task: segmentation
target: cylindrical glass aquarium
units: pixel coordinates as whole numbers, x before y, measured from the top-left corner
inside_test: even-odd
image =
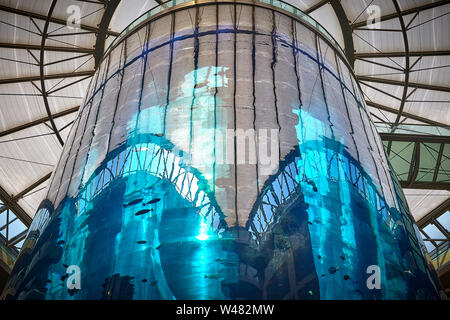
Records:
[[[10,279],[3,293],[4,299],[415,299],[438,298],[438,285],[423,256],[403,194],[388,164],[381,141],[371,120],[351,68],[334,42],[308,22],[308,17],[291,7],[246,0],[216,2],[207,0],[176,5],[151,15],[121,36],[107,52],[95,74],[52,177],[47,196],[39,208]]]

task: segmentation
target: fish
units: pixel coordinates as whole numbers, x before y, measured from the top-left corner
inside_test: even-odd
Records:
[[[145,282],[143,283],[147,282],[147,279],[142,279],[142,282]]]
[[[310,293],[308,294],[313,295],[313,292],[311,290],[307,292]]]
[[[138,241],[135,243],[140,244],[144,244],[148,242],[144,240],[140,240],[142,241]]]
[[[142,215],[148,212],[153,211],[153,209],[144,209],[142,210],[141,210],[135,213],[135,217],[136,216]]]
[[[320,259],[321,259],[321,255],[318,255],[317,258]]]
[[[156,247],[154,248],[158,250],[161,248],[162,244],[161,244]]]
[[[146,203],[147,204],[151,204],[159,202],[161,199],[160,198],[157,198],[153,199]]]
[[[415,275],[409,270],[404,270],[403,273],[404,273],[410,277]]]
[[[80,290],[78,289],[74,288],[72,289],[68,289],[67,292],[68,292],[70,296],[72,296]]]
[[[338,272],[339,268],[340,267],[335,267],[333,266],[328,269],[328,270],[330,274],[332,274],[336,273],[337,270]]]
[[[155,281],[154,281],[151,283],[149,284],[152,286],[156,285],[158,282],[156,279]]]
[[[218,279],[222,277],[218,274],[214,274],[212,275],[206,275],[203,277],[213,279]]]
[[[64,267],[67,268],[69,267],[67,264],[63,264]]]
[[[350,279],[350,276],[346,275],[344,275],[344,280],[346,280]]]
[[[306,183],[312,186],[313,187],[313,191],[316,192],[318,191],[317,187],[315,183],[312,179],[308,178],[304,175],[304,176],[303,180],[307,182]]]
[[[143,199],[141,198],[137,199],[136,199],[129,202],[125,204],[124,203],[124,207],[126,207],[137,204],[141,202],[142,202]]]
[[[57,245],[63,244],[66,242],[63,240],[61,240],[57,242]]]
[[[345,257],[342,255],[339,257],[343,260],[345,260]]]

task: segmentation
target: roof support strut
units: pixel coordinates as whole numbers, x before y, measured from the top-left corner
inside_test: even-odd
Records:
[[[407,31],[399,5],[397,0],[393,0],[393,3],[396,9],[398,17],[400,23],[403,36],[405,53],[405,72],[404,85],[402,97],[398,113],[393,127],[391,132],[394,132],[401,118],[404,107],[407,97],[409,81],[410,67],[409,48],[409,44],[408,40]]]
[[[351,26],[344,10],[341,4],[340,0],[331,0],[330,3],[332,7],[335,12],[341,27],[342,32],[344,40],[345,50],[345,54],[348,61],[353,68],[355,59],[354,54],[354,46]]]
[[[99,29],[96,40],[95,51],[94,50],[95,65],[97,68],[103,56],[106,36],[108,35],[108,28],[111,20],[121,0],[110,0],[107,5],[101,21],[99,25]]]
[[[44,15],[36,13],[9,7],[2,5],[0,5],[0,10],[14,14],[46,21],[48,17]],[[66,25],[67,23],[66,19],[61,19],[53,17],[49,17],[49,22],[61,25]],[[98,28],[81,24],[79,28],[87,31],[98,32]],[[109,35],[118,36],[118,33],[109,31],[108,32]]]

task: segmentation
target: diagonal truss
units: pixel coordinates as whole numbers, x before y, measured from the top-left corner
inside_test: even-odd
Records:
[[[40,93],[46,107],[47,116],[34,120],[22,125],[0,132],[0,137],[20,131],[36,125],[50,123],[55,134],[62,145],[64,142],[59,134],[59,130],[54,123],[54,119],[77,112],[78,106],[59,113],[50,112],[47,99],[53,93],[45,91],[45,80],[75,77],[87,78],[93,76],[94,70],[55,74],[46,74],[44,56],[47,51],[74,53],[92,55],[97,66],[103,53],[105,40],[110,36],[115,36],[119,34],[108,30],[109,23],[118,5],[121,0],[112,0],[108,1],[99,1],[98,4],[104,4],[104,12],[99,26],[79,25],[82,32],[92,33],[96,35],[96,42],[93,48],[54,46],[47,44],[46,27],[42,35],[41,45],[14,43],[0,43],[0,48],[6,48],[40,52],[40,57],[37,61],[41,73],[37,76],[6,79],[0,79],[0,84],[7,84],[25,82],[41,81]],[[408,27],[403,20],[404,16],[439,7],[449,4],[450,0],[441,0],[421,5],[403,11],[399,6],[397,0],[392,0],[396,11],[382,16],[379,21],[387,21],[393,19],[399,20],[404,41],[404,51],[394,52],[384,52],[378,51],[374,53],[355,52],[353,40],[354,31],[368,26],[366,21],[351,23],[345,15],[346,2],[337,0],[321,0],[304,12],[309,14],[329,3],[335,12],[340,24],[344,39],[347,58],[351,64],[355,60],[374,58],[388,58],[405,57],[407,62],[410,57],[422,57],[445,56],[450,55],[450,50],[422,51],[409,51],[407,33]],[[376,83],[400,86],[404,87],[402,96],[400,100],[400,108],[396,109],[367,100],[366,104],[383,112],[388,112],[396,115],[396,120],[390,124],[394,130],[389,134],[382,134],[382,139],[390,144],[411,138],[395,133],[395,129],[401,122],[401,118],[407,118],[418,121],[431,126],[447,127],[445,124],[424,118],[405,111],[404,107],[408,97],[408,88],[413,88],[445,92],[450,92],[450,87],[432,85],[424,83],[416,83],[409,81],[410,66],[409,61],[404,69],[405,81],[399,81],[384,79],[372,76],[358,76],[358,80],[365,83]],[[417,159],[420,150],[427,150],[423,145],[429,142],[431,138],[427,136],[413,137],[411,142],[415,145],[415,158],[411,160],[410,176],[401,185],[405,186],[445,189],[449,185],[441,185],[436,181],[440,163],[445,159],[444,148],[448,141],[441,141],[437,153],[436,166],[433,176],[433,181],[424,183],[411,179],[420,175],[417,171],[420,163]],[[25,212],[16,202],[21,196],[26,195],[26,191],[31,191],[46,181],[44,176],[24,190],[15,195],[9,195],[5,190],[0,188],[0,198],[7,207],[12,209],[19,219],[27,225],[32,221]],[[40,14],[0,5],[0,11],[44,21],[46,25],[52,23],[65,26],[67,21],[52,16],[51,7],[47,15]],[[158,4],[162,4],[162,0],[157,0]],[[56,4],[57,0],[53,0],[52,5]]]

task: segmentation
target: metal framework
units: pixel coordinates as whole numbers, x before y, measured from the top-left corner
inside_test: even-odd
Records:
[[[381,134],[382,139],[389,144],[388,149],[389,157],[395,157],[396,143],[411,143],[414,150],[408,160],[409,168],[404,179],[400,179],[403,187],[435,189],[450,189],[449,182],[439,182],[438,178],[442,162],[447,160],[444,150],[445,146],[449,144],[448,137],[435,137],[423,135],[409,135],[396,133],[396,126],[401,122],[401,118],[408,118],[432,126],[447,127],[443,124],[405,111],[404,106],[408,99],[408,92],[409,88],[446,92],[450,92],[450,87],[411,82],[408,77],[414,65],[410,66],[409,58],[414,57],[450,56],[450,50],[422,51],[410,51],[407,35],[409,25],[415,17],[407,25],[403,19],[406,15],[416,15],[420,12],[449,4],[450,0],[440,0],[405,10],[401,10],[397,0],[392,0],[396,11],[382,16],[379,21],[398,19],[402,30],[395,30],[402,33],[404,41],[404,50],[396,52],[382,52],[378,49],[375,53],[355,52],[354,47],[354,31],[363,29],[367,26],[367,22],[350,22],[345,14],[344,7],[347,3],[337,0],[321,0],[303,12],[310,14],[325,5],[330,4],[335,12],[340,24],[343,34],[347,59],[352,65],[355,60],[378,58],[388,58],[405,57],[406,65],[403,69],[405,80],[399,81],[370,76],[357,76],[359,81],[367,85],[378,83],[404,87],[402,97],[396,97],[400,102],[400,108],[396,109],[367,100],[368,106],[396,115],[396,120],[389,124],[393,127],[391,133]],[[47,111],[47,116],[29,122],[1,132],[0,138],[37,125],[50,123],[53,131],[60,143],[64,143],[54,122],[57,118],[77,112],[80,106],[73,107],[58,113],[51,113],[48,104],[48,99],[54,92],[81,81],[77,80],[47,93],[45,86],[45,80],[79,77],[83,80],[94,75],[94,70],[72,72],[56,74],[46,74],[45,69],[45,52],[49,51],[67,53],[87,54],[93,57],[97,66],[103,54],[105,39],[110,36],[118,36],[118,33],[108,30],[109,23],[120,2],[116,0],[92,2],[104,6],[103,18],[98,26],[92,26],[81,24],[79,33],[84,32],[96,34],[96,41],[92,48],[48,45],[47,41],[49,37],[47,33],[49,23],[57,24],[62,27],[66,26],[66,20],[54,17],[52,12],[57,0],[53,0],[47,15],[27,11],[0,5],[0,11],[27,17],[36,25],[33,19],[44,21],[45,25],[44,29],[39,31],[42,38],[41,44],[5,43],[0,43],[0,48],[26,50],[34,57],[30,50],[40,51],[39,59],[34,58],[40,69],[39,75],[19,78],[0,79],[0,85],[26,82],[30,82],[36,87],[35,80],[40,82],[40,93]],[[47,180],[50,173],[15,195],[10,195],[0,187],[0,198],[4,203],[3,211],[10,210],[27,226],[31,223],[31,219],[17,203],[17,200],[40,185]],[[436,156],[436,163],[431,181],[420,181],[421,165],[420,153],[427,150],[430,143],[438,143],[440,147],[433,151]],[[164,3],[160,0],[156,0],[160,4]],[[56,33],[51,37],[58,37]]]
[[[105,42],[106,38],[109,33],[108,28],[113,15],[119,4],[121,0],[110,0],[108,4],[105,9],[102,19],[100,23],[95,46],[94,59],[95,57],[95,66],[98,66],[103,56]]]
[[[407,112],[403,112],[402,115],[407,118],[421,122],[432,126],[443,127],[447,127],[445,124],[435,121],[413,114]],[[397,114],[398,110],[393,108],[375,103],[371,101],[366,101],[366,105],[379,109],[383,111],[386,111],[393,114]]]
[[[357,76],[358,80],[364,82],[372,82],[385,84],[399,86],[403,86],[406,84],[402,81],[387,79],[383,79],[374,77],[366,76]],[[450,87],[448,87],[433,85],[424,84],[422,83],[408,82],[408,87],[428,90],[446,92],[450,92]],[[406,101],[406,96],[400,101]]]
[[[395,126],[399,123],[404,107],[407,98],[409,83],[410,58],[409,55],[409,44],[406,27],[400,7],[397,0],[392,0],[395,7],[400,24],[402,32],[404,42],[405,60],[405,70],[408,70],[405,73],[403,92],[402,99],[401,97],[401,102],[397,116],[394,124],[393,131],[395,131]]]
[[[94,74],[94,70],[90,70],[88,71],[84,71],[74,72],[55,74],[51,74],[43,75],[42,78],[44,80],[59,79],[63,78],[80,77],[91,76]],[[14,78],[0,79],[0,85],[3,84],[8,84],[24,82],[30,82],[37,81],[41,80],[41,76],[35,75],[37,76],[33,76]]]
[[[392,124],[392,132],[395,132],[396,128],[403,117],[423,122],[424,123],[437,126],[446,126],[435,121],[432,121],[404,111],[405,104],[408,100],[411,93],[408,92],[410,88],[420,89],[443,92],[450,92],[450,87],[434,85],[422,83],[410,82],[410,75],[416,63],[411,64],[410,57],[418,57],[418,59],[427,56],[446,56],[450,55],[450,50],[422,51],[410,51],[407,31],[411,28],[410,26],[419,13],[423,11],[440,7],[449,4],[450,0],[443,0],[429,3],[405,10],[401,10],[400,6],[397,0],[391,0],[395,8],[395,12],[381,16],[378,20],[382,22],[395,19],[399,20],[400,30],[395,29],[387,31],[398,31],[402,33],[404,50],[399,52],[383,52],[374,47],[377,52],[371,53],[363,53],[355,52],[354,57],[358,60],[362,60],[366,62],[376,64],[396,70],[403,74],[405,80],[401,81],[370,76],[357,75],[358,80],[367,86],[388,95],[389,94],[370,85],[369,83],[377,83],[403,87],[403,92],[401,97],[391,96],[400,101],[399,109],[395,109],[380,105],[371,101],[365,101],[370,106],[385,111],[396,114],[395,120]],[[405,58],[404,62],[405,66],[399,69],[373,61],[368,61],[363,59],[376,58],[394,58],[399,57]],[[368,24],[374,23],[374,21],[351,22],[350,26],[353,31],[360,30],[372,30],[366,28]],[[411,14],[415,15],[410,20],[408,24],[405,23],[404,17]]]
[[[342,6],[341,1],[337,0],[331,0],[330,3],[332,7],[335,12],[340,24],[344,40],[345,50],[345,54],[348,61],[353,68],[355,60],[354,51],[354,46],[353,41],[352,30],[345,12]]]
[[[449,4],[450,0],[442,0],[418,6],[410,9],[402,10],[397,0],[392,0],[396,12],[384,15],[378,19],[382,22],[395,19],[399,20],[400,30],[390,30],[402,32],[404,50],[397,52],[383,52],[376,48],[376,53],[362,53],[354,51],[353,36],[354,30],[370,30],[365,28],[369,22],[365,21],[350,23],[340,1],[328,0],[330,1],[320,1],[304,12],[310,13],[329,3],[335,12],[340,24],[345,44],[345,51],[347,58],[353,66],[354,60],[361,60],[386,67],[396,69],[374,61],[363,60],[371,58],[391,58],[400,57],[405,58],[405,67],[397,70],[404,75],[404,81],[380,78],[375,76],[357,75],[357,79],[364,85],[388,95],[390,94],[375,87],[371,84],[384,84],[403,87],[402,97],[390,96],[400,101],[399,107],[394,109],[366,99],[366,104],[383,112],[388,112],[395,115],[395,121],[391,123],[381,120],[391,126],[391,134],[382,133],[381,136],[383,140],[388,142],[387,150],[390,157],[395,157],[395,154],[391,154],[392,144],[398,142],[410,142],[414,144],[414,151],[408,160],[409,168],[408,173],[401,182],[402,187],[409,188],[434,189],[450,190],[450,183],[437,181],[439,170],[443,170],[441,163],[446,160],[443,151],[449,142],[450,137],[436,137],[420,135],[395,134],[396,129],[403,118],[419,121],[427,125],[448,128],[445,124],[435,121],[404,111],[404,107],[410,96],[410,88],[444,92],[450,92],[450,87],[420,83],[410,82],[410,74],[415,64],[411,64],[410,57],[416,57],[421,58],[427,56],[450,56],[450,50],[422,51],[410,51],[407,31],[411,24],[420,12]],[[422,145],[430,142],[441,143],[436,160],[432,181],[420,181],[420,150],[428,150]],[[403,17],[414,13],[413,18],[406,24]]]
[[[11,272],[20,248],[20,243],[25,237],[27,233],[28,227],[22,223],[7,205],[0,200],[0,217],[3,217],[0,220],[0,268],[8,272]]]
[[[12,210],[19,220],[21,220],[27,227],[31,224],[32,218],[18,205],[16,199],[15,201],[14,196],[10,195],[1,187],[0,188],[0,198],[4,206],[9,209]]]
[[[380,78],[379,76],[356,75],[358,80],[366,86],[376,90],[400,101],[399,108],[394,108],[370,101],[366,96],[366,104],[373,108],[395,115],[395,121],[391,123],[381,120],[392,127],[389,133],[381,133],[381,137],[385,144],[386,150],[390,159],[394,163],[393,158],[402,158],[401,165],[408,170],[394,169],[397,173],[405,173],[400,177],[400,185],[405,188],[450,190],[450,173],[448,169],[449,154],[443,152],[449,148],[450,136],[437,136],[418,134],[410,134],[396,133],[399,124],[406,119],[418,121],[426,125],[449,129],[448,125],[419,116],[404,110],[411,93],[418,89],[442,92],[450,92],[450,87],[423,83],[410,82],[410,75],[415,65],[422,57],[449,56],[450,50],[418,51],[410,51],[407,31],[420,12],[427,10],[441,7],[449,4],[450,0],[442,0],[420,5],[402,11],[397,0],[392,0],[396,12],[381,16],[379,21],[398,20],[401,30],[389,30],[402,32],[404,51],[383,52],[372,45],[376,52],[360,52],[354,51],[353,37],[356,30],[372,30],[366,28],[368,22],[364,20],[360,22],[349,22],[342,9],[343,2],[330,0],[321,0],[305,12],[309,14],[325,5],[330,3],[338,17],[344,39],[347,58],[352,65],[355,59],[393,69],[404,75],[404,81]],[[447,272],[449,268],[448,262],[449,236],[449,231],[436,220],[441,215],[450,210],[450,198],[420,220],[418,224],[424,239],[432,243],[435,248],[431,254],[439,274]],[[384,58],[398,58],[404,58],[405,66],[398,70],[375,60],[368,61],[363,59]],[[403,87],[402,97],[396,97],[373,86],[375,84],[384,84]],[[444,239],[431,239],[423,229],[431,224],[435,225],[444,236]],[[435,160],[432,167],[423,161],[426,156]],[[414,15],[407,24],[404,20],[406,15]],[[418,58],[415,62],[411,63],[412,56]],[[408,157],[404,158],[405,148]]]
[[[26,11],[2,5],[0,5],[0,11],[8,12],[14,14],[32,18],[45,21],[46,21],[48,18],[49,22],[65,26],[67,25],[67,21],[65,19],[61,19],[46,15],[44,15],[33,12]],[[84,24],[80,24],[80,29],[97,33],[100,31],[100,28],[98,27],[89,26]],[[107,34],[113,36],[118,36],[118,33],[107,30]],[[108,6],[110,2],[105,2],[105,5]]]
[[[78,47],[74,47],[52,46],[45,46],[44,49],[46,51],[64,52],[79,53],[87,53],[92,54],[94,53],[94,49]],[[8,43],[2,43],[4,42],[0,43],[0,48],[18,49],[31,50],[40,50],[41,46],[39,45],[28,44]]]
[[[18,126],[0,132],[0,137],[2,137],[34,126],[45,123],[50,120],[48,116],[46,117],[40,118]],[[76,106],[76,107],[71,108],[61,112],[55,113],[53,115],[53,119],[56,119],[60,117],[75,113],[79,110],[80,106]]]
[[[355,59],[374,58],[387,58],[404,57],[406,52],[402,51],[400,52],[386,52],[364,53],[355,53]],[[450,55],[450,50],[445,50],[429,51],[423,50],[425,51],[410,51],[409,54],[410,57],[416,57],[437,56],[446,56]]]

